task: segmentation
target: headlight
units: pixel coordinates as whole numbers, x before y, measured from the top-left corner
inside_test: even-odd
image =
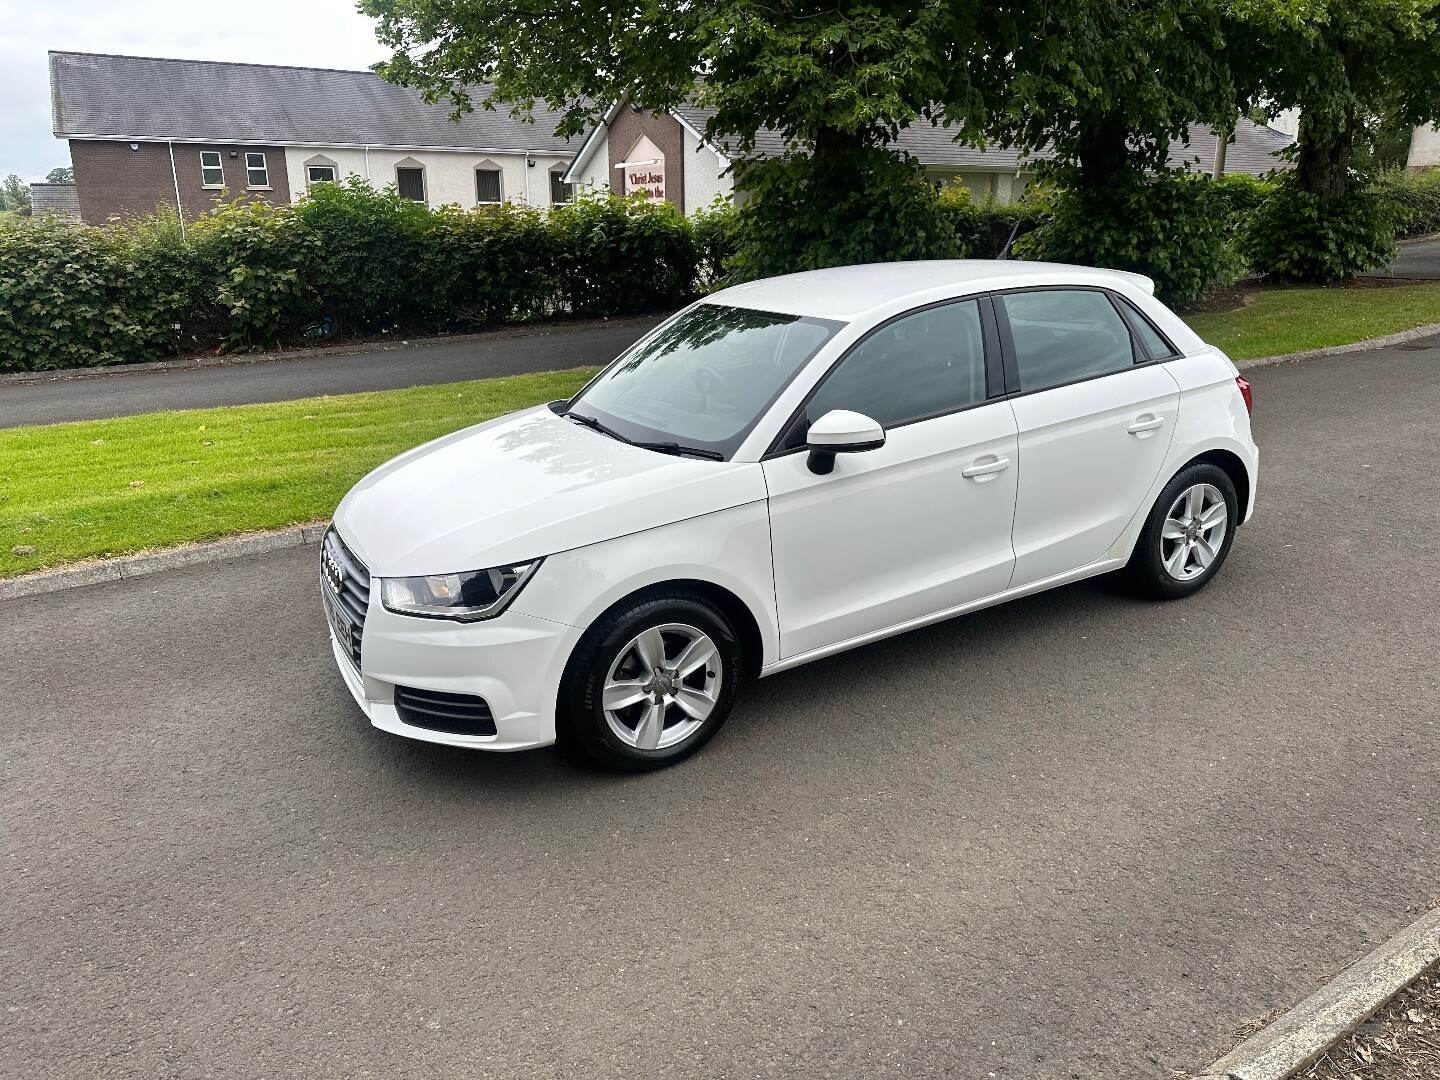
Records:
[[[420,577],[381,579],[381,596],[384,607],[392,612],[423,617],[440,618],[466,622],[491,618],[502,613],[542,561],[538,559],[530,562],[470,572]]]

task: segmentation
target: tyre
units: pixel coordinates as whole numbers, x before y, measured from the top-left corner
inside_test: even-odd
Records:
[[[558,700],[557,733],[562,746],[608,768],[641,772],[671,765],[695,752],[717,733],[736,703],[745,673],[738,636],[725,614],[705,597],[685,590],[641,594],[607,613],[584,635],[567,668]]]
[[[1239,510],[1234,484],[1224,470],[1208,462],[1196,462],[1181,470],[1163,489],[1145,522],[1125,573],[1136,592],[1158,599],[1178,599],[1197,592],[1214,577],[1224,562],[1233,541]]]

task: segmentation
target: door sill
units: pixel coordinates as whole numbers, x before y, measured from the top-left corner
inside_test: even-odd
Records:
[[[949,608],[843,641],[784,658],[762,669],[759,676],[766,677],[832,655],[978,610],[998,605],[1007,601],[1109,572],[1126,565],[1126,558],[1112,558],[1099,561],[1078,569],[995,594],[985,598]]]

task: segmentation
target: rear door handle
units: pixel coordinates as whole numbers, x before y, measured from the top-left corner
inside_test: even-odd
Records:
[[[1144,414],[1127,428],[1128,432],[1137,436],[1157,430],[1165,424],[1165,419],[1151,414]]]
[[[999,458],[990,455],[988,460],[981,458],[976,463],[961,470],[961,475],[966,478],[977,479],[977,481],[983,481],[1003,471],[1009,467],[1010,461],[1009,457]]]

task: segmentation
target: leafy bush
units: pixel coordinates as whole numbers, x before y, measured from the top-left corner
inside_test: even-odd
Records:
[[[1064,189],[1051,192],[1041,206],[1048,211],[1042,223],[1016,243],[1017,254],[1024,258],[1107,267],[1144,274],[1155,281],[1157,295],[1176,303],[1197,298],[1217,283],[1233,280],[1240,266],[1226,226],[1223,203],[1209,177],[1175,172],[1095,191]]]
[[[1248,214],[1260,205],[1275,188],[1275,180],[1238,173],[1230,173],[1212,181],[1215,204],[1231,229],[1238,228]]]
[[[559,277],[564,304],[575,315],[623,314],[679,304],[693,292],[698,261],[694,241],[684,215],[669,202],[647,203],[642,196],[625,197],[582,198],[549,211],[548,224],[555,234],[559,256]]]
[[[104,230],[63,224],[44,218],[34,220],[0,219],[0,370],[44,370],[86,365],[120,363],[144,358],[143,336],[126,305],[127,277],[122,248]]]
[[[217,285],[213,297],[228,315],[224,343],[233,346],[250,346],[277,342],[287,337],[315,310],[315,295],[311,285],[320,250],[319,241],[292,207],[242,199],[220,205],[201,217],[193,227],[197,250],[206,253]]]
[[[131,223],[127,228],[107,230],[125,264],[124,307],[136,329],[137,343],[146,354],[171,353],[208,347],[221,339],[224,314],[217,297],[215,254],[207,243],[183,233],[178,215],[171,208]]]
[[[736,217],[737,244],[726,278],[737,281],[839,265],[934,258],[956,258],[964,252],[952,215],[939,212],[937,193],[914,160],[880,148],[866,148],[832,159],[794,153],[780,157],[742,163],[737,172],[737,186],[748,194]]]
[[[690,222],[671,206],[608,195],[545,211],[509,204],[466,211],[454,206],[435,210],[358,182],[321,185],[294,207],[247,200],[221,203],[182,230],[173,212],[99,229],[9,218],[0,224],[0,368],[27,370],[139,361],[187,350],[247,347],[296,340],[306,323],[319,322],[349,333],[397,329],[473,328],[562,314],[611,315],[678,306],[713,276],[728,250],[731,212],[716,212]]]
[[[968,258],[997,259],[1005,250],[1007,244],[1034,229],[1041,219],[1039,204],[1031,199],[1003,205],[991,199],[976,203],[967,187],[956,185],[942,189],[937,196],[937,208],[940,214],[948,218],[960,251]]]
[[[1394,210],[1397,236],[1405,237],[1440,232],[1440,169],[1416,174],[1395,170],[1378,175],[1375,184],[1377,195]]]
[[[690,224],[696,250],[698,280],[701,285],[714,286],[721,282],[729,262],[738,248],[739,238],[737,225],[738,213],[732,201],[718,195],[713,203],[692,215]]]
[[[1286,280],[1306,282],[1338,281],[1363,271],[1387,265],[1394,256],[1398,212],[1375,188],[1355,181],[1342,202],[1323,204],[1318,197],[1299,188],[1292,174],[1282,178],[1261,204],[1247,215],[1240,243],[1251,269]]]
[[[436,324],[470,328],[542,318],[559,310],[559,243],[544,213],[536,209],[507,203],[466,212],[455,206],[443,207],[432,216],[420,273],[411,272],[413,311]]]
[[[400,197],[392,186],[378,191],[356,175],[342,182],[314,184],[308,195],[293,206],[300,225],[314,237],[317,245],[308,280],[324,312],[332,317],[341,331],[360,332],[387,330],[415,320],[417,288],[425,287],[415,273],[428,249],[433,215],[423,203]]]

